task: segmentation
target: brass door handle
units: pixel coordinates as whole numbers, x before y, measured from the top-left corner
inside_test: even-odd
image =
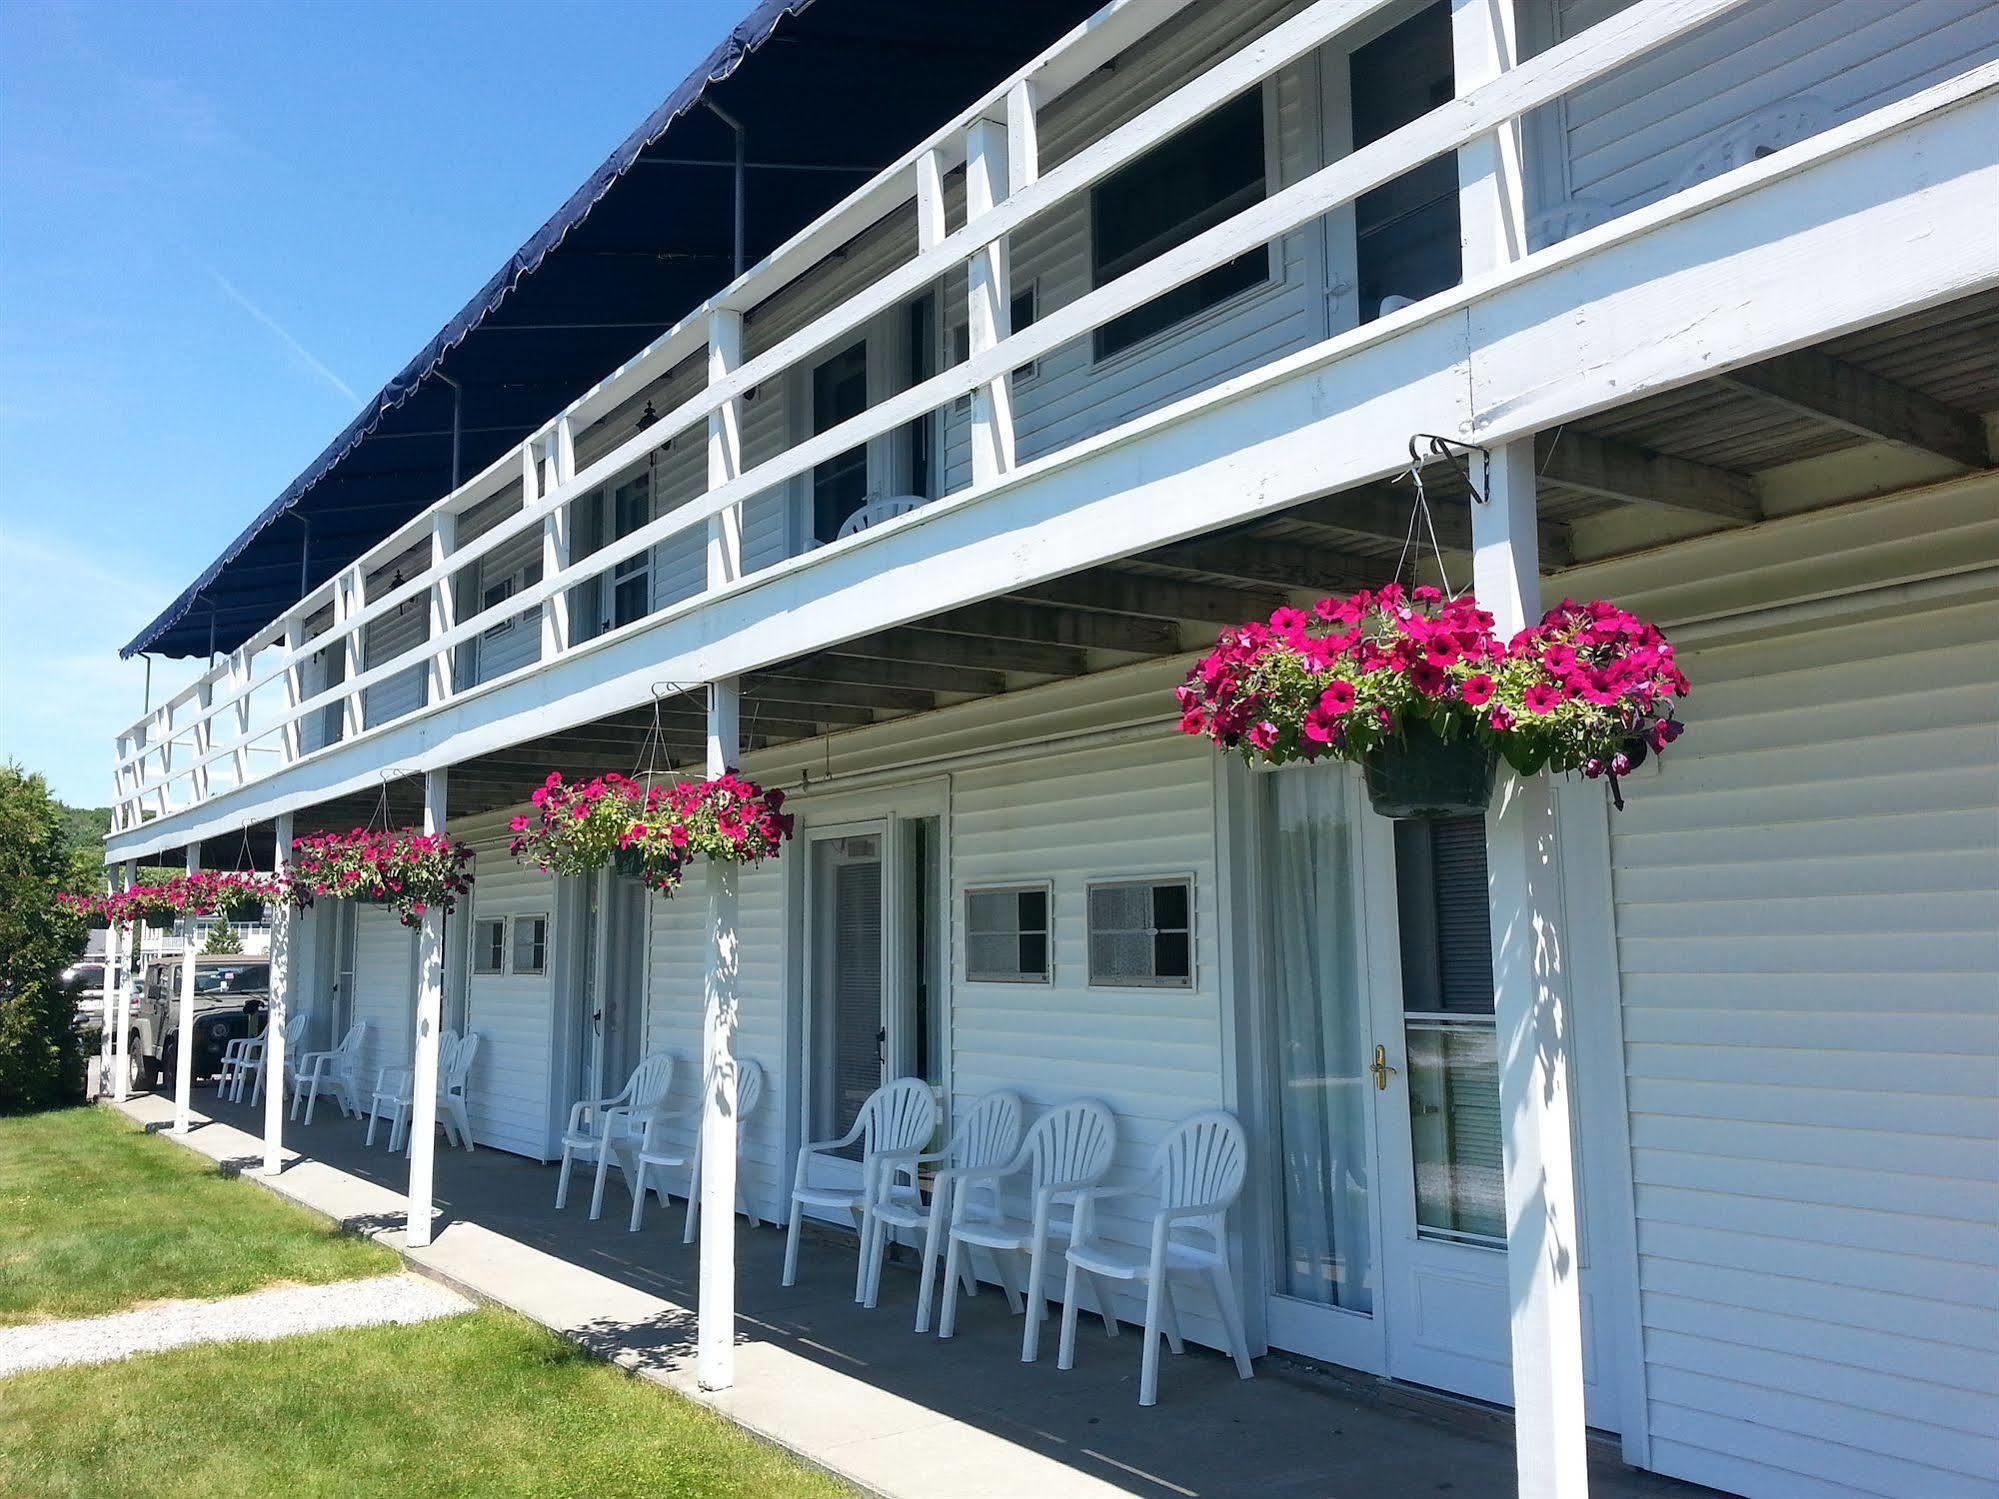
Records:
[[[1374,1053],[1374,1058],[1369,1070],[1378,1091],[1385,1091],[1388,1085],[1388,1079],[1398,1070],[1387,1064],[1384,1045],[1376,1045]]]

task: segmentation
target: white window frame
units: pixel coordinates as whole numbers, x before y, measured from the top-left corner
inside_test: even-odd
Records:
[[[1117,350],[1097,356],[1097,329],[1087,335],[1088,370],[1094,375],[1133,362],[1236,315],[1260,299],[1277,293],[1288,281],[1283,255],[1285,235],[1263,247],[1267,263],[1264,278],[1178,321],[1165,326]],[[1283,165],[1282,120],[1273,79],[1260,84],[1263,124],[1265,201],[1287,186]],[[1086,270],[1094,283],[1098,226],[1094,194],[1086,194],[1087,252]]]
[[[505,974],[509,948],[506,917],[475,917],[471,925],[471,949],[468,965],[469,973],[478,976],[497,976]],[[493,967],[481,966],[482,947],[479,929],[489,926],[497,928],[499,936],[498,950]]]
[[[523,913],[508,918],[506,957],[508,975],[543,977],[549,973],[549,950],[551,931],[550,916],[546,913]],[[523,968],[519,963],[519,926],[534,922],[541,922],[540,966]]]
[[[1053,884],[1049,881],[1025,880],[964,885],[961,889],[964,935],[962,970],[965,983],[1053,986],[1055,972],[1055,932],[1056,916]],[[1044,902],[1045,923],[1042,933],[1044,944],[1044,966],[1040,974],[1020,972],[1012,976],[973,973],[971,961],[971,945],[974,935],[996,935],[976,932],[971,920],[971,902],[974,895],[1017,895],[1030,892],[1042,894]],[[1014,934],[1017,938],[1021,930],[1016,924]]]
[[[1176,872],[1093,877],[1085,882],[1084,917],[1086,988],[1120,990],[1196,989],[1199,969],[1198,908],[1198,877],[1190,872]],[[1183,885],[1187,894],[1187,973],[1183,976],[1100,979],[1094,969],[1091,944],[1096,932],[1091,916],[1091,898],[1097,889],[1142,887],[1150,892],[1167,885]],[[1148,927],[1143,930],[1152,936],[1181,929]]]

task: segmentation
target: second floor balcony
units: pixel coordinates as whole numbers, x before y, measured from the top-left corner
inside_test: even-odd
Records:
[[[373,792],[385,771],[482,764],[492,806],[520,798],[533,763],[623,763],[658,720],[672,755],[699,758],[700,714],[674,694],[716,678],[745,677],[746,749],[1177,652],[1294,594],[1385,577],[1409,549],[1412,441],[1538,441],[1544,571],[1784,514],[1802,463],[1883,440],[1903,456],[1902,483],[1989,466],[1991,289],[1998,283],[1999,6],[1948,0],[1872,12],[1762,0],[1642,0],[1624,7],[1521,0],[1495,44],[1491,7],[1354,0],[1238,5],[1209,0],[1120,0],[979,98],[491,464],[345,562],[118,738],[113,853],[138,854],[293,807]],[[1469,549],[1472,475],[1440,462],[1423,485],[1443,552]]]

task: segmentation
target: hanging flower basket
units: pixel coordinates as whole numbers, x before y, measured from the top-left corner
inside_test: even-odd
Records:
[[[1395,819],[1427,819],[1481,815],[1489,804],[1498,751],[1469,734],[1445,741],[1426,721],[1413,721],[1400,736],[1383,743],[1361,761],[1371,806],[1378,814]]]
[[[1658,629],[1612,604],[1564,602],[1507,643],[1494,637],[1491,616],[1468,597],[1447,600],[1438,589],[1391,584],[1342,599],[1321,599],[1310,611],[1282,608],[1269,619],[1225,631],[1178,689],[1182,730],[1271,766],[1326,757],[1356,761],[1367,769],[1371,800],[1388,816],[1440,816],[1474,812],[1486,806],[1495,755],[1526,776],[1545,770],[1611,778],[1612,788],[1639,763],[1631,748],[1658,753],[1681,734],[1671,704],[1690,689]]]
[[[687,861],[696,854],[741,864],[773,857],[792,832],[793,819],[782,812],[783,791],[761,788],[731,773],[706,780],[648,786],[614,773],[572,786],[552,772],[532,796],[535,812],[513,818],[510,852],[547,873],[585,875],[607,866],[641,879],[653,891],[670,896],[681,882]]]
[[[418,927],[433,906],[449,916],[472,885],[473,849],[441,832],[432,836],[414,829],[354,829],[350,834],[320,834],[293,841],[293,872],[287,894],[301,908],[318,895],[393,906],[404,926]]]

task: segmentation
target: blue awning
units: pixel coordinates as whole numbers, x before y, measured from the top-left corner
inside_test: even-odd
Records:
[[[734,133],[701,101],[710,100],[744,125],[750,162],[745,234],[749,260],[758,260],[1093,11],[1102,0],[762,0],[328,446],[120,655],[194,656],[230,650],[450,488],[454,401],[458,403],[462,475],[474,475],[732,279]]]

